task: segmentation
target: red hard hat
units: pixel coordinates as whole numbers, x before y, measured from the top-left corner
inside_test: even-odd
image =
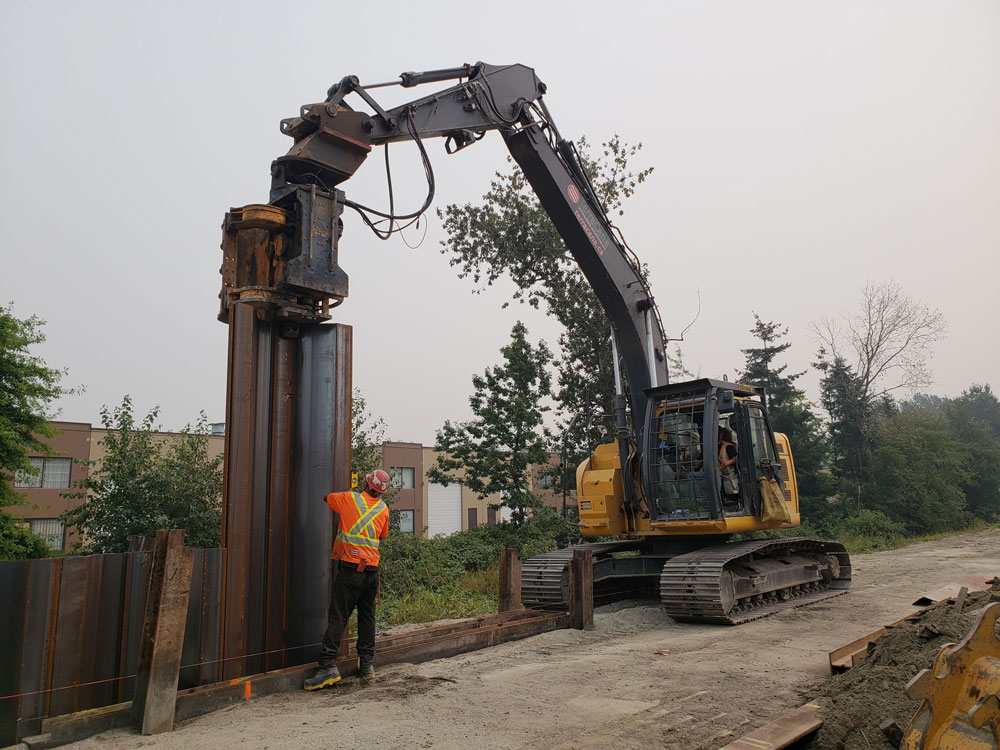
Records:
[[[389,489],[390,483],[390,477],[386,471],[378,469],[371,472],[365,476],[365,481],[368,488],[375,492],[380,494],[385,492]]]

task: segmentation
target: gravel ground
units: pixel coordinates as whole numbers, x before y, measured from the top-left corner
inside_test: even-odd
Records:
[[[147,738],[120,729],[66,747],[80,750],[146,747],[192,750],[240,747],[279,750],[343,747],[494,749],[544,746],[548,750],[667,747],[697,750],[718,748],[817,694],[828,676],[827,652],[913,611],[915,598],[965,575],[1000,575],[1000,529],[911,545],[902,549],[853,557],[854,584],[849,594],[738,627],[675,624],[654,602],[621,603],[596,610],[594,632],[556,631],[486,650],[417,665],[394,665],[381,670],[374,684],[361,685],[354,679],[315,695],[298,691],[270,696],[190,721],[167,734]]]

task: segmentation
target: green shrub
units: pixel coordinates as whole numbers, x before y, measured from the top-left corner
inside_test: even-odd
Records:
[[[426,539],[392,530],[381,546],[382,603],[377,611],[380,627],[448,618],[474,616],[497,611],[500,552],[505,547],[516,548],[521,560],[566,544],[574,529],[550,509],[542,509],[522,525],[503,523],[496,526],[483,526],[444,537]]]
[[[427,539],[396,531],[390,531],[388,538],[381,543],[381,558],[380,565],[383,595],[405,595],[420,589],[435,591],[454,586],[465,573],[465,569],[452,547],[443,543],[443,539]]]

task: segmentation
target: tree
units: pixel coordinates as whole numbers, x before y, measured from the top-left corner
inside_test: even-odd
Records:
[[[527,328],[519,321],[512,329],[510,343],[501,349],[503,363],[473,377],[474,392],[469,401],[474,418],[467,422],[454,424],[447,420],[436,436],[436,450],[444,452],[428,473],[430,480],[444,484],[460,482],[477,493],[481,499],[497,492],[501,498],[499,505],[512,510],[511,520],[516,525],[524,524],[529,509],[538,507],[541,501],[530,489],[528,467],[548,461],[542,414],[549,409],[540,402],[551,393],[551,378],[547,370],[552,355],[543,341],[535,348],[527,341]]]
[[[931,345],[945,336],[946,324],[941,313],[911,298],[895,282],[867,283],[863,289],[860,312],[835,318],[825,318],[812,326],[813,333],[822,342],[815,365],[823,374],[821,385],[822,403],[831,418],[831,430],[838,467],[845,476],[856,482],[865,481],[874,430],[870,422],[874,415],[890,413],[893,394],[899,390],[912,391],[930,382]]]
[[[16,519],[3,509],[24,503],[23,496],[14,490],[13,480],[16,473],[33,473],[28,452],[51,455],[52,451],[42,439],[55,435],[48,422],[48,410],[53,401],[73,391],[60,386],[65,371],[48,367],[41,358],[31,354],[30,348],[46,340],[41,330],[44,322],[35,316],[24,319],[16,318],[11,304],[0,308],[0,559],[19,559],[46,556],[48,548],[44,540],[18,524]]]
[[[990,522],[1000,521],[1000,402],[992,392],[989,385],[974,384],[958,398],[944,401],[938,411],[943,414],[949,425],[952,434],[961,446],[966,477],[959,485],[964,493],[968,510],[977,517]]]
[[[367,402],[359,388],[354,388],[353,392],[351,422],[352,426],[352,470],[362,483],[365,475],[382,466],[381,447],[385,440],[386,424],[382,417],[375,418],[368,410]]]
[[[99,463],[90,462],[92,469],[88,477],[76,484],[77,491],[65,496],[83,500],[82,504],[64,514],[65,523],[78,527],[84,540],[78,550],[88,554],[126,551],[133,535],[153,536],[160,529],[180,528],[185,530],[185,542],[194,547],[218,547],[221,535],[222,456],[209,457],[209,433],[206,415],[202,413],[194,426],[187,425],[176,438],[165,440],[154,433],[159,408],[154,408],[137,424],[134,417],[131,398],[126,394],[121,405],[110,411],[106,405],[101,410],[102,423],[107,432],[101,443],[106,454]]]
[[[829,362],[840,358],[851,365],[857,385],[859,398],[869,403],[900,390],[913,391],[930,383],[931,346],[945,336],[947,326],[941,313],[906,295],[898,284],[891,282],[876,283],[870,282],[863,287],[860,312],[835,318],[825,318],[813,325],[813,332],[822,343]]]
[[[609,412],[614,383],[609,339],[611,326],[595,295],[522,173],[515,165],[508,173],[497,172],[481,204],[449,205],[438,212],[447,235],[442,248],[461,278],[471,277],[481,290],[507,275],[517,287],[511,298],[536,307],[543,307],[566,328],[559,338],[560,353],[555,362],[558,372],[555,399],[559,408],[558,444],[571,423],[575,426],[567,440],[573,466],[586,455],[587,447],[601,440],[600,419],[573,419],[585,413],[600,415]],[[601,145],[600,157],[592,158],[585,138],[578,143],[581,161],[609,215],[624,215],[623,204],[653,171],[651,167],[634,172],[630,165],[643,146],[627,144],[616,135]]]
[[[830,492],[829,475],[823,472],[829,454],[827,437],[821,420],[814,412],[803,391],[794,384],[805,372],[787,373],[788,364],[777,365],[775,359],[791,347],[791,342],[783,341],[789,331],[779,323],[764,321],[753,312],[755,324],[750,333],[762,343],[762,347],[752,347],[741,350],[745,357],[744,371],[739,379],[754,384],[763,386],[767,389],[769,418],[774,429],[787,435],[792,448],[800,494],[815,501]]]
[[[866,490],[864,506],[885,513],[890,519],[903,525],[908,533],[915,534],[961,529],[970,519],[961,485],[968,477],[961,446],[951,433],[945,420],[936,415],[912,411],[905,411],[879,421],[871,459],[871,480]]]

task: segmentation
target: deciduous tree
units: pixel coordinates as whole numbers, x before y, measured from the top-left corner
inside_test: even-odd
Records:
[[[185,542],[194,547],[212,547],[220,544],[221,524],[222,456],[209,457],[209,430],[204,412],[195,424],[186,426],[178,436],[163,437],[156,434],[157,408],[153,408],[138,424],[134,418],[131,398],[126,395],[121,405],[111,410],[106,406],[101,409],[102,424],[107,431],[101,442],[105,452],[102,461],[94,463],[87,478],[76,485],[76,491],[66,495],[84,501],[64,515],[65,521],[79,529],[83,540],[78,550],[87,554],[126,551],[133,535],[153,536],[160,529],[180,528],[185,530]]]
[[[822,404],[830,416],[832,437],[838,466],[844,476],[859,484],[865,480],[874,432],[871,421],[875,415],[888,413],[893,396],[897,391],[911,391],[930,383],[931,345],[945,336],[946,324],[941,313],[906,295],[898,284],[891,282],[867,283],[863,289],[860,310],[852,314],[824,318],[812,326],[813,334],[822,342],[815,365],[824,375],[821,384]]]
[[[598,416],[609,412],[613,389],[609,323],[601,305],[521,171],[511,162],[511,171],[497,172],[481,204],[449,205],[439,212],[447,235],[442,248],[461,278],[471,278],[481,290],[507,275],[516,286],[512,299],[543,308],[566,328],[559,338],[555,399],[558,405],[557,449],[574,418],[587,413]],[[624,215],[624,203],[652,173],[652,168],[633,169],[632,164],[642,148],[641,144],[627,144],[617,135],[601,145],[599,156],[593,158],[585,138],[578,143],[581,161],[609,215]],[[585,456],[588,447],[601,440],[600,419],[577,419],[568,437],[569,463],[572,467]]]
[[[41,358],[31,353],[31,347],[43,342],[45,338],[42,332],[43,321],[34,316],[24,319],[16,318],[12,304],[0,308],[0,559],[16,559],[46,556],[48,548],[44,540],[18,524],[17,519],[6,509],[23,503],[23,496],[13,489],[13,479],[18,472],[31,473],[33,469],[28,458],[29,453],[51,455],[52,451],[43,439],[54,435],[48,421],[51,403],[71,391],[60,384],[66,371],[48,367]]]

